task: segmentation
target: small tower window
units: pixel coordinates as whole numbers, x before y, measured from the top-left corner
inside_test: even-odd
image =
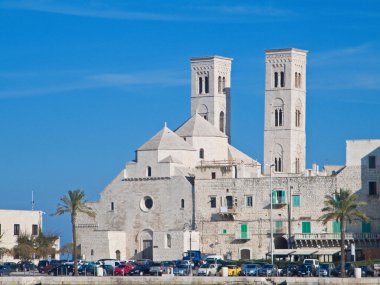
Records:
[[[278,72],[275,72],[274,75],[274,87],[278,87]]]
[[[95,250],[91,249],[91,253],[90,253],[92,257],[94,255],[94,251]]]
[[[152,176],[152,170],[150,166],[148,166],[147,169],[147,176],[150,177]]]
[[[114,211],[114,202],[111,202],[111,211]]]
[[[275,171],[277,172],[281,172],[283,171],[282,166],[282,159],[280,157],[276,157],[275,160]]]
[[[301,116],[301,112],[300,110],[296,110],[295,115],[296,116],[295,119],[295,125],[296,127],[300,127]]]
[[[224,113],[222,110],[220,113],[220,121],[219,119],[220,131],[223,132],[224,132],[225,128],[224,127],[224,121],[225,121],[224,117]]]
[[[298,88],[301,88],[301,73],[298,73]]]
[[[295,165],[295,169],[296,173],[300,173],[300,162],[299,158],[296,158]]]
[[[207,75],[205,78],[205,92],[206,94],[209,93],[209,78]]]
[[[120,250],[116,250],[115,252],[116,256],[116,259],[119,260],[121,259],[121,255]]]
[[[199,151],[199,157],[200,159],[204,159],[204,150],[202,147]]]
[[[203,81],[202,77],[199,77],[199,94],[202,94],[203,92]]]
[[[222,79],[220,75],[218,78],[218,93],[222,93]]]
[[[172,235],[168,234],[166,236],[166,246],[165,244],[166,248],[171,248],[172,244],[171,243],[171,236]]]
[[[281,74],[281,87],[285,87],[285,79],[284,72],[279,73]]]
[[[279,109],[279,116],[278,120],[279,122],[279,126],[283,126],[283,113],[282,109]]]
[[[184,209],[185,205],[185,203],[184,199],[181,199],[181,209]]]
[[[222,79],[222,88],[223,94],[225,92],[226,80],[224,76]]]

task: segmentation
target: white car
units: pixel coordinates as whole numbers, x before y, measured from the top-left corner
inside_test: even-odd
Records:
[[[202,265],[201,265],[198,270],[197,275],[200,276],[212,276],[210,275],[216,276],[217,274],[217,269],[218,265],[216,264],[211,263],[207,263]]]

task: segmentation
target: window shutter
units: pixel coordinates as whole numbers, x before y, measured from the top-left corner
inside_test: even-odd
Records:
[[[335,221],[334,220],[332,225],[333,227],[333,233],[340,233],[340,222]]]
[[[248,237],[248,233],[247,228],[248,230],[247,224],[241,224],[241,238],[243,239],[247,239]]]
[[[272,191],[272,203],[275,204],[277,203],[277,191]]]
[[[362,232],[365,233],[370,233],[371,231],[371,225],[370,223],[362,222]]]
[[[311,233],[311,225],[309,221],[303,221],[302,224],[302,233],[305,234]]]

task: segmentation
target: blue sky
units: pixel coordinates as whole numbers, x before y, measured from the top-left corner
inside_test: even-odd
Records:
[[[31,209],[31,192],[35,190],[36,208],[45,211],[45,231],[62,234],[63,243],[70,240],[69,217],[48,217],[55,209],[60,197],[72,189],[83,188],[89,200],[96,200],[102,190],[134,155],[134,151],[167,123],[170,129],[175,129],[190,116],[190,77],[189,58],[196,56],[220,55],[234,58],[232,70],[232,144],[262,162],[263,157],[264,81],[264,49],[291,47],[309,50],[307,72],[307,164],[345,164],[345,141],[351,139],[380,138],[380,68],[380,2],[375,0],[349,1],[240,1],[187,1],[183,0],[159,1],[106,1],[0,0],[0,186],[1,192],[0,209]]]

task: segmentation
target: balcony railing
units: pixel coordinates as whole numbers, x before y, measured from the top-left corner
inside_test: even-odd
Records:
[[[223,214],[232,214],[236,212],[236,208],[232,206],[224,206],[220,207],[220,213]]]
[[[341,238],[341,234],[339,233],[298,233],[294,234],[294,239],[297,240],[340,240]],[[380,239],[380,233],[345,233],[345,239],[348,240],[369,240]]]

